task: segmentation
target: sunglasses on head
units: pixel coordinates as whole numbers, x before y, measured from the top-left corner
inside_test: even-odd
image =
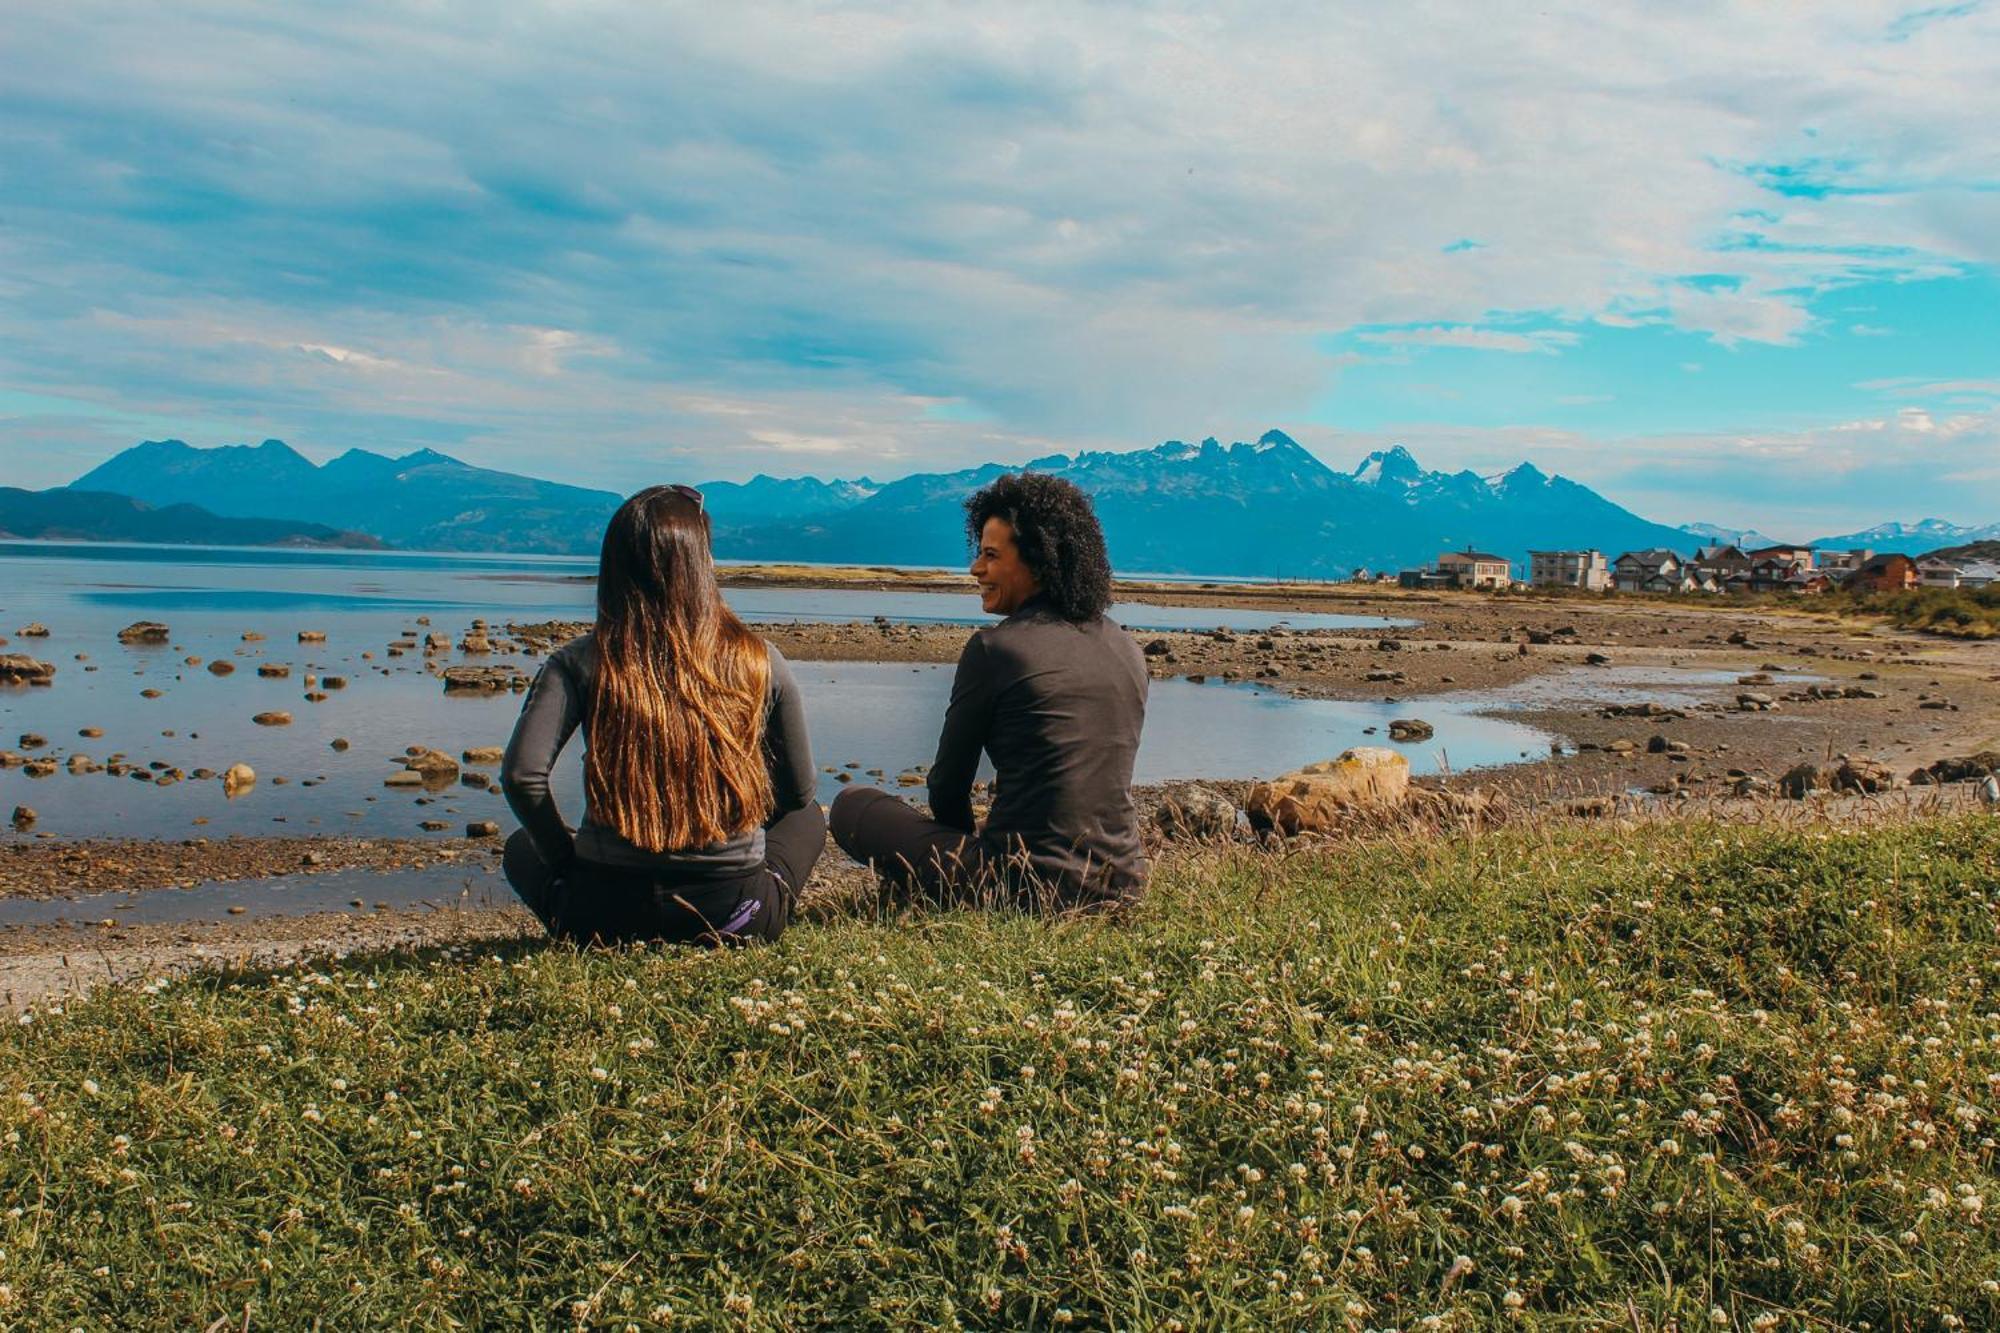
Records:
[[[668,484],[667,489],[690,501],[696,505],[697,509],[703,508],[704,504],[703,493],[697,488],[683,484]]]

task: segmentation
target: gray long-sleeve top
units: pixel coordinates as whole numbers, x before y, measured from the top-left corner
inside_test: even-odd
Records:
[[[588,729],[587,712],[593,689],[596,660],[593,640],[586,634],[552,653],[530,688],[503,760],[501,782],[508,802],[545,863],[562,868],[576,858],[601,864],[659,869],[665,873],[724,874],[762,866],[765,855],[764,826],[707,847],[654,852],[635,846],[609,827],[595,822],[588,807],[574,836],[564,824],[548,781],[561,750],[580,726]],[[815,773],[799,689],[781,652],[769,642],[770,684],[763,742],[776,803],[768,821],[807,804],[815,797]]]
[[[1144,887],[1147,871],[1130,784],[1143,723],[1148,681],[1142,652],[1125,630],[1101,616],[1079,623],[1065,620],[1042,598],[1033,598],[1004,621],[976,632],[962,652],[928,788],[934,819],[968,832],[975,831],[970,790],[982,748],[995,764],[995,795],[981,839],[1003,857],[1024,851],[1036,875],[1073,900],[1131,897]]]

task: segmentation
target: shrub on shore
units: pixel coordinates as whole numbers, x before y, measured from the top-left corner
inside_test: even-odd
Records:
[[[803,926],[773,950],[578,952],[540,945],[380,958],[103,994],[0,1036],[0,1319],[121,1326],[491,1324],[605,1327],[1492,1327],[1991,1327],[2000,1321],[2000,1247],[1994,1243],[2000,819],[1966,816],[1863,830],[1663,824],[1630,829],[1541,829],[1280,855],[1205,849],[1168,864],[1131,921],[1058,923],[964,916]]]

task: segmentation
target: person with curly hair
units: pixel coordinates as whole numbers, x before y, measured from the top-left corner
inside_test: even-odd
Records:
[[[966,501],[972,572],[985,611],[1004,618],[974,633],[961,654],[928,787],[930,817],[879,788],[849,788],[835,801],[828,816],[833,837],[850,856],[872,867],[886,896],[962,905],[974,903],[1055,909],[1096,909],[1129,900],[1141,893],[1148,874],[1130,785],[1143,722],[1148,680],[1142,652],[1129,634],[1104,615],[1111,602],[1112,573],[1101,528],[1085,492],[1060,477],[1025,473],[1000,477]],[[976,826],[971,791],[982,750],[996,769],[991,807],[983,829]]]

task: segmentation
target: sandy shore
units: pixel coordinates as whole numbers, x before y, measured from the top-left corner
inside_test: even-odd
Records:
[[[1798,803],[1733,798],[1744,777],[1770,782],[1796,764],[1858,754],[1903,774],[1939,759],[2000,748],[2000,646],[1934,638],[1810,614],[1719,604],[1688,606],[1619,599],[1412,593],[1353,585],[1120,583],[1121,601],[1379,616],[1422,622],[1404,629],[1141,633],[1153,675],[1255,681],[1308,697],[1399,700],[1419,719],[1428,700],[1471,695],[1558,738],[1560,755],[1426,782],[1504,793],[1518,811],[1653,793],[1657,812],[1697,809],[1754,817],[1790,818]],[[13,1006],[107,981],[162,976],[192,967],[276,965],[302,956],[517,937],[535,926],[519,909],[448,909],[222,919],[98,932],[76,925],[0,929],[0,997]],[[239,838],[156,842],[46,839],[0,836],[0,897],[56,897],[183,888],[205,882],[350,870],[398,870],[477,864],[498,855],[497,839]],[[790,658],[952,663],[968,637],[964,627],[875,623],[760,626]],[[730,585],[964,592],[964,576],[926,572],[772,566],[726,570]],[[1668,685],[1679,700],[1664,716],[1614,716],[1605,705],[1611,683],[1638,689],[1692,672],[1712,674],[1710,683]],[[809,890],[814,902],[844,901],[861,885],[861,872],[833,851]],[[550,623],[507,627],[513,642],[544,650],[584,627]],[[1807,675],[1835,698],[1807,698],[1801,682],[1739,683],[1741,676]],[[1771,710],[1744,711],[1741,694],[1770,698]],[[1922,807],[1921,795],[1897,798],[1908,810]]]

